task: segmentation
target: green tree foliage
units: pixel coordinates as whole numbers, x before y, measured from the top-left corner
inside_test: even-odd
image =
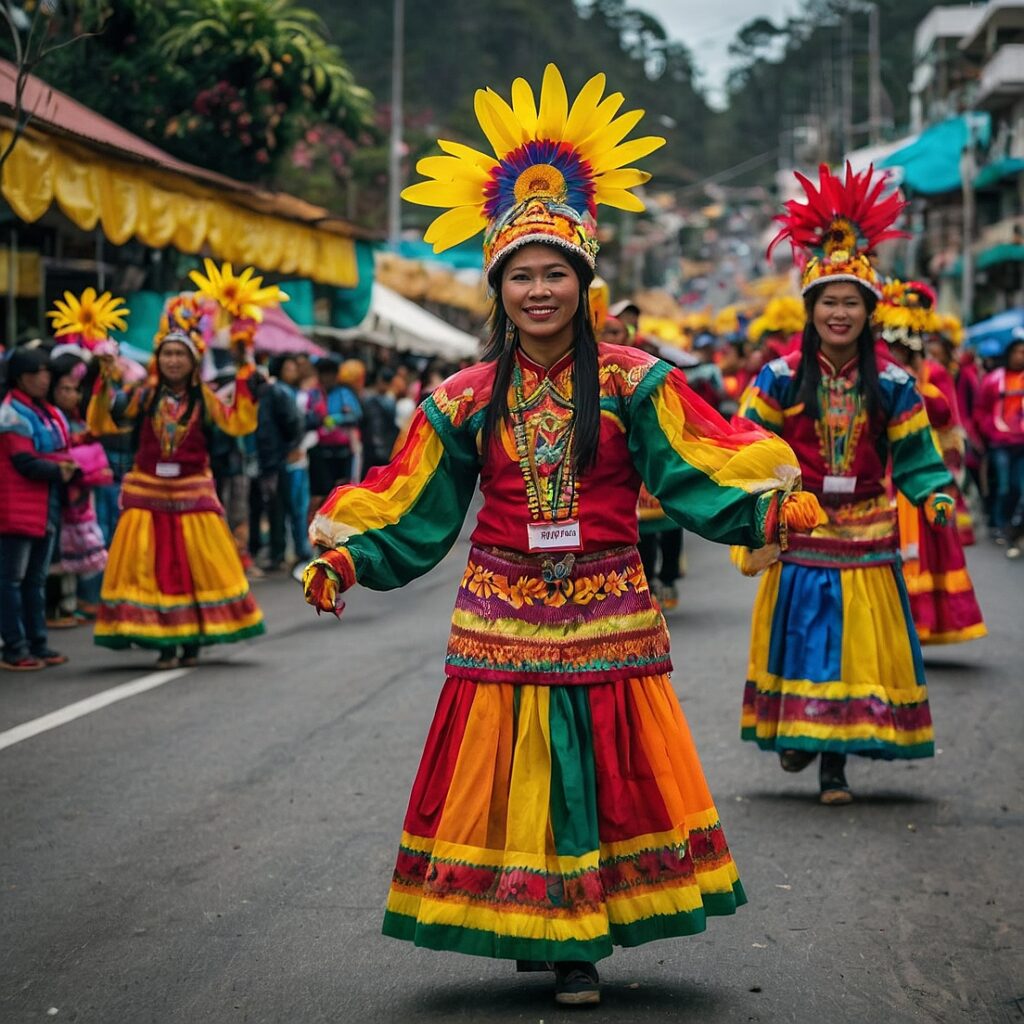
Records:
[[[410,178],[416,158],[435,151],[434,140],[439,133],[486,149],[473,112],[474,90],[491,85],[507,96],[513,78],[523,76],[538,88],[547,62],[557,62],[572,92],[598,71],[607,72],[610,89],[623,92],[630,107],[645,108],[644,131],[666,135],[669,144],[644,163],[663,187],[689,182],[708,170],[704,157],[714,115],[698,87],[696,69],[686,46],[668,39],[659,21],[619,0],[548,0],[542,5],[533,0],[430,0],[406,0],[405,114]],[[366,6],[334,0],[310,0],[346,54],[357,77],[381,99],[381,130],[388,129],[392,40],[392,5],[389,0]],[[360,212],[378,226],[384,225],[384,178],[361,182]],[[405,210],[407,220],[429,220],[430,210]]]
[[[43,78],[87,105],[182,158],[240,179],[270,181],[309,125],[323,123],[354,137],[372,124],[372,98],[357,82],[336,47],[327,40],[317,14],[286,0],[91,0],[79,5],[79,18],[88,26],[101,32],[65,54],[53,54]]]
[[[842,157],[844,141],[851,147],[867,144],[869,111],[867,5],[856,0],[803,0],[798,12],[781,24],[760,17],[742,26],[729,49],[736,63],[728,81],[728,108],[720,115],[709,155],[711,163],[724,167],[739,163],[748,155],[778,152],[783,164],[792,159],[838,161]],[[914,30],[934,5],[926,0],[877,0],[880,25],[883,130],[889,135],[906,123]],[[848,120],[844,115],[842,98],[846,81],[852,86]],[[771,164],[752,170],[746,180],[763,179]]]

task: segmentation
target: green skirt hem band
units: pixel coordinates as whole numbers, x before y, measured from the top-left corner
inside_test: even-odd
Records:
[[[741,728],[741,740],[755,743],[763,750],[775,752],[789,749],[857,755],[885,759],[915,759],[933,757],[935,750],[933,741],[902,746],[877,740],[851,740],[821,739],[814,737],[790,736],[767,739],[757,737],[754,727]]]
[[[593,939],[560,941],[500,935],[482,930],[451,925],[424,925],[407,915],[386,910],[382,930],[384,935],[413,943],[424,948],[501,959],[596,962],[611,955],[614,946],[631,947],[658,940],[693,935],[705,931],[707,916],[730,916],[748,900],[741,884],[738,880],[730,892],[703,894],[703,906],[693,911],[647,918],[625,925],[609,924],[609,934]]]
[[[266,630],[264,623],[256,625],[228,634],[213,636],[195,633],[173,637],[147,637],[123,634],[94,636],[94,643],[99,646],[117,650],[124,650],[134,646],[144,649],[163,650],[180,646],[197,645],[201,647],[232,643],[265,634]]]

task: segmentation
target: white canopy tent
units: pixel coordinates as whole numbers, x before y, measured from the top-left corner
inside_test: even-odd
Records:
[[[319,327],[312,328],[315,335],[348,339],[358,337],[389,348],[407,350],[424,355],[438,356],[453,361],[478,357],[480,345],[478,338],[453,326],[387,287],[375,281],[373,285],[369,310],[363,322],[357,327],[343,330]]]

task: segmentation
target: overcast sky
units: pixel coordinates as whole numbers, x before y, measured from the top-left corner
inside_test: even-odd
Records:
[[[729,64],[728,45],[740,28],[749,21],[759,17],[768,17],[777,23],[798,8],[797,0],[632,0],[632,6],[656,16],[670,35],[686,44],[693,54],[704,76],[704,82],[713,100],[720,102]]]

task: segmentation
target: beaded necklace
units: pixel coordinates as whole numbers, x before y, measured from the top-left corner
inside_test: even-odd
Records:
[[[816,426],[820,441],[822,454],[831,474],[848,475],[864,423],[862,412],[862,397],[857,386],[857,376],[855,370],[850,377],[839,374],[822,374],[819,390],[819,403],[821,414]]]
[[[522,371],[517,360],[512,371],[514,403],[510,411],[512,430],[520,468],[523,476],[530,515],[534,521],[544,520],[554,522],[575,519],[578,515],[577,483],[574,462],[575,409],[572,399],[561,395],[548,376],[527,400],[525,396]],[[532,444],[527,423],[535,427]]]
[[[158,400],[153,418],[153,428],[160,445],[161,455],[165,458],[172,456],[186,433],[188,425],[184,421],[188,409],[187,394],[176,395],[164,389]]]

